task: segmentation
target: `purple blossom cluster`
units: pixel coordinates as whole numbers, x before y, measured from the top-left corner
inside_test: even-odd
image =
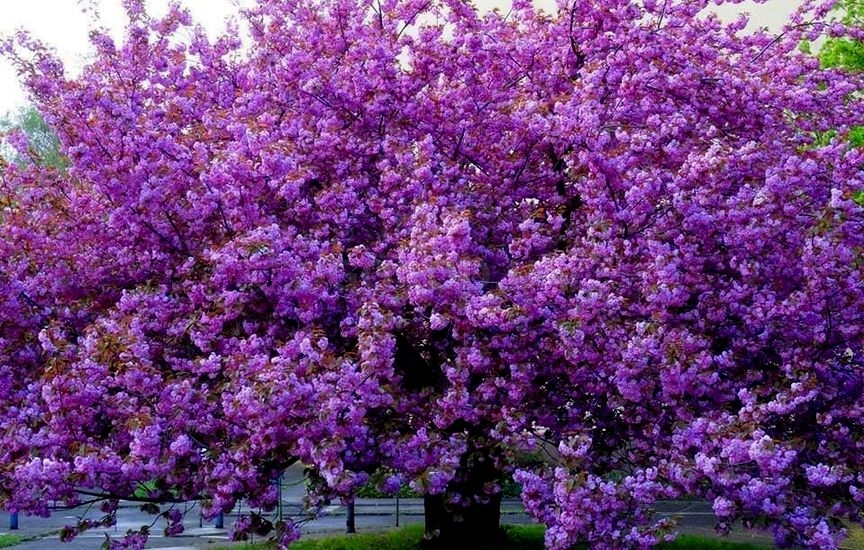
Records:
[[[94,31],[96,58],[80,77],[69,78],[53,52],[23,32],[3,45],[61,143],[69,168],[47,168],[36,159],[0,168],[0,504],[11,510],[47,515],[50,502],[78,503],[81,490],[114,501],[146,484],[152,501],[202,500],[208,516],[233,509],[241,499],[267,511],[277,504],[271,480],[296,460],[310,466],[313,506],[350,494],[379,470],[391,492],[404,482],[455,511],[497,501],[503,477],[515,471],[527,510],[548,526],[547,547],[648,548],[674,535],[674,524],[651,517],[656,500],[691,495],[711,500],[722,531],[737,521],[771,527],[779,544],[832,550],[864,506],[864,214],[854,195],[864,189],[863,152],[844,139],[862,113],[861,76],[825,68],[797,49],[800,40],[859,32],[824,20],[834,1],[807,0],[781,36],[744,32],[746,17],[728,24],[705,12],[709,0],[562,0],[552,15],[519,0],[507,11],[482,14],[462,0],[267,0],[241,13],[251,44],[244,47],[234,31],[212,40],[176,5],[161,19],[147,15],[142,0],[123,1],[130,21],[123,42]],[[271,528],[282,548],[298,536],[296,524]],[[517,467],[519,453],[541,449],[548,459]],[[142,548],[147,530],[132,534],[116,547]],[[20,134],[7,139],[26,158],[33,153]],[[237,537],[260,526],[252,516],[238,523]],[[176,534],[183,523],[171,512],[168,531]]]

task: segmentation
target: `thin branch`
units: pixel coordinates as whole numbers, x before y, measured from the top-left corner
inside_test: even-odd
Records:
[[[131,502],[151,503],[155,504],[164,503],[183,503],[204,500],[204,497],[200,496],[193,498],[160,498],[158,499],[142,497],[137,497],[133,495],[123,496],[111,493],[101,493],[77,488],[76,492],[83,495],[93,497],[98,500],[119,500]]]
[[[666,13],[667,8],[668,0],[664,0],[664,3],[656,25],[656,30],[660,29],[664,18]]]
[[[430,6],[432,2],[431,1],[427,2],[416,11],[405,23],[401,30],[397,34],[396,39],[398,40],[404,32],[413,22],[416,17]]]
[[[825,22],[809,21],[786,28],[783,32],[779,34],[761,49],[759,53],[747,63],[750,65],[758,61],[765,52],[772,46],[778,42],[790,32],[790,31],[799,29],[805,27],[819,25],[827,26]]]
[[[576,65],[573,77],[578,79],[579,72],[584,65],[586,57],[577,44],[574,37],[575,19],[575,1],[570,10],[569,31],[569,36],[570,46],[576,60]]]

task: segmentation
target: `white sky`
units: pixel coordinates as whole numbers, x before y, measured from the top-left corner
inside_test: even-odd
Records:
[[[80,70],[90,53],[88,30],[91,25],[89,16],[81,11],[84,4],[97,4],[100,15],[99,24],[112,30],[119,39],[126,20],[118,0],[0,0],[0,35],[6,35],[20,28],[26,28],[36,37],[55,47],[69,70],[73,73]],[[751,25],[779,28],[800,0],[771,0],[766,4],[754,5],[749,0],[741,4],[720,7],[721,15],[732,17],[741,11],[750,11],[754,17]],[[235,13],[234,0],[180,0],[192,13],[195,20],[203,24],[212,35],[222,31],[226,18]],[[26,104],[26,97],[18,83],[15,72],[5,60],[0,59],[0,115]],[[150,13],[157,15],[164,13],[169,0],[146,0]],[[509,0],[474,0],[483,9],[509,5]],[[537,4],[548,9],[554,8],[554,0],[534,0]]]
[[[116,39],[121,39],[126,20],[120,0],[0,0],[0,35],[8,35],[21,28],[27,29],[33,36],[56,48],[68,70],[74,74],[82,68],[91,52],[88,33],[92,25],[91,16],[83,11],[83,5],[96,5],[100,16],[99,25],[111,29]],[[226,19],[237,12],[232,0],[180,0],[191,12],[195,20],[204,25],[211,34],[217,34],[223,29]],[[23,105],[27,102],[14,70],[6,60],[0,59],[0,115]],[[147,0],[148,12],[157,16],[165,13],[170,0]]]

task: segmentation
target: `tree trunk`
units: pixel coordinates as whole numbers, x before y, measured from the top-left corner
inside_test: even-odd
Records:
[[[487,502],[477,502],[473,499],[468,506],[459,506],[448,503],[447,495],[424,495],[425,533],[422,546],[423,550],[445,550],[470,549],[488,547],[492,548],[499,537],[501,494],[486,498]]]

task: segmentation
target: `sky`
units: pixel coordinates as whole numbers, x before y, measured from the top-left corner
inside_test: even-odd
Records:
[[[88,40],[88,29],[92,27],[91,17],[81,9],[86,5],[95,5],[99,14],[98,24],[111,30],[117,39],[121,37],[125,19],[119,0],[0,0],[0,36],[10,34],[21,28],[29,30],[35,37],[56,48],[71,74],[81,71],[91,53]],[[749,1],[739,4],[722,6],[719,10],[721,15],[732,18],[741,11],[749,11],[752,15],[751,25],[779,29],[800,0],[771,0],[765,4],[756,5]],[[192,13],[195,19],[203,25],[212,34],[218,34],[224,27],[225,20],[236,12],[235,4],[246,0],[180,0]],[[0,115],[27,104],[26,96],[19,85],[14,69],[4,60],[0,59]],[[147,0],[148,9],[154,16],[165,12],[169,0]],[[509,0],[474,0],[481,9],[509,6]],[[554,0],[535,0],[536,4],[551,10],[554,6]]]
[[[121,38],[126,19],[119,0],[0,0],[0,36],[8,35],[21,28],[27,29],[32,35],[55,48],[72,74],[80,72],[91,52],[87,33],[92,26],[91,16],[82,10],[85,5],[95,5],[99,14],[98,25],[110,29],[117,40]],[[235,0],[181,0],[181,4],[189,9],[196,21],[200,22],[212,34],[217,34],[223,29],[226,19],[236,13]],[[0,115],[25,104],[26,97],[18,82],[15,71],[9,63],[0,58]],[[147,0],[148,12],[157,16],[165,13],[170,0]]]

